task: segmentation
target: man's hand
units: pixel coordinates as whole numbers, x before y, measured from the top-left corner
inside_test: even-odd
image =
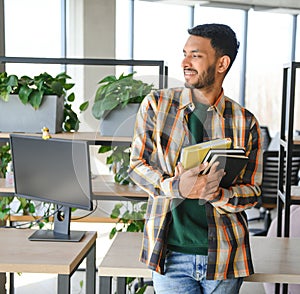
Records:
[[[186,198],[193,199],[202,199],[207,201],[215,199],[219,194],[219,184],[221,180],[224,175],[224,169],[217,170],[219,163],[217,162],[212,165],[208,174],[204,175],[198,174],[202,171],[207,167],[207,163],[205,164],[201,164],[194,168],[188,170],[184,170],[181,163],[178,164],[175,169],[175,176],[179,176],[179,190],[182,196]]]

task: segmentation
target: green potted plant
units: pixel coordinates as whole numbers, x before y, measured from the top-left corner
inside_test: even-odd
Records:
[[[75,100],[75,95],[73,92],[67,96],[67,91],[73,88],[74,84],[66,81],[71,78],[65,73],[61,73],[54,77],[46,73],[41,74],[32,78],[25,76],[19,78],[15,75],[9,75],[5,72],[0,73],[0,74],[0,102],[2,103],[0,106],[0,112],[4,110],[6,104],[10,104],[12,99],[18,99],[21,104],[19,105],[29,107],[33,109],[33,113],[41,108],[45,102],[49,99],[49,95],[54,95],[60,100],[59,104],[61,105],[61,120],[59,128],[64,131],[69,132],[74,131],[78,131],[80,122],[76,113],[72,108],[72,104]],[[36,213],[36,207],[34,202],[23,198],[15,197],[0,197],[0,219],[4,219],[11,214],[22,212],[25,215],[32,215]],[[0,146],[0,177],[5,179],[6,170],[8,163],[12,160],[11,156],[9,143]],[[0,114],[0,131],[3,131],[2,127],[4,126],[3,120],[9,121],[10,116],[6,112],[5,116]],[[16,200],[19,203],[16,211],[11,211],[11,203]],[[87,102],[80,105],[79,110],[82,111],[86,110]],[[38,226],[42,227],[44,223],[40,222]],[[50,208],[48,207],[45,212],[45,216]],[[19,130],[13,129],[10,131],[21,131]],[[35,131],[42,132],[39,128]],[[17,119],[18,119],[18,115],[14,115]],[[46,217],[45,219],[46,223],[48,220]],[[10,96],[14,93],[14,97]]]
[[[96,92],[92,111],[93,116],[100,121],[100,131],[101,135],[118,136],[123,136],[132,137],[135,123],[136,113],[140,104],[145,97],[154,87],[153,85],[134,78],[135,72],[126,75],[122,74],[118,77],[111,75],[104,78],[99,82],[99,86]],[[132,183],[127,172],[129,164],[130,151],[130,147],[120,146],[101,146],[98,151],[100,153],[109,153],[106,159],[106,164],[108,164],[113,172],[115,182],[126,185]]]
[[[99,86],[96,92],[93,106],[92,107],[92,113],[95,118],[100,120],[100,134],[106,136],[126,136],[131,137],[133,133],[135,118],[139,105],[145,96],[153,89],[153,85],[134,78],[135,72],[127,75],[121,74],[118,78],[113,75],[106,77],[99,82]]]
[[[18,213],[23,210],[23,214],[32,214],[35,212],[35,208],[34,204],[30,201],[22,198],[16,197],[9,197],[3,196],[5,197],[0,197],[0,221],[2,221],[3,222],[6,218],[8,216],[12,213],[11,209],[11,205],[14,200],[17,199],[18,203],[18,207],[16,211],[14,212]],[[6,169],[8,164],[12,159],[10,151],[10,147],[9,143],[8,143],[1,146],[0,147],[0,178],[5,178],[6,174]]]
[[[75,95],[72,91],[68,96],[66,92],[73,88],[74,84],[69,82],[70,76],[63,72],[54,77],[47,73],[43,73],[32,78],[27,76],[23,76],[19,78],[15,75],[9,75],[5,72],[1,72],[0,77],[0,131],[9,132],[41,132],[42,127],[48,127],[49,131],[54,133],[62,131],[77,131],[79,127],[79,120],[77,115],[72,108],[72,103],[75,99]],[[85,104],[80,106],[80,110],[85,110]]]

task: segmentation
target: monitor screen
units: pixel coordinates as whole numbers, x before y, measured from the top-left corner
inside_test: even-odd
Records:
[[[21,197],[77,208],[88,210],[92,210],[89,153],[89,147],[87,141],[56,139],[52,138],[45,140],[39,137],[22,135],[11,135],[11,146],[13,162],[15,191],[16,195]]]
[[[57,210],[54,216],[54,231],[39,230],[28,239],[33,240],[66,241],[80,241],[85,232],[70,231],[71,208],[77,208],[91,211],[93,207],[92,200],[90,168],[89,145],[87,141],[73,140],[68,140],[53,138],[45,140],[40,137],[23,135],[11,134],[10,139],[13,162],[15,193],[17,196],[49,203],[56,204]]]

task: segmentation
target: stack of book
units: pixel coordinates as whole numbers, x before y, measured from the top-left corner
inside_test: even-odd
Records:
[[[189,146],[183,148],[181,157],[181,161],[184,169],[189,169],[195,167],[201,163],[208,162],[208,166],[200,174],[208,174],[213,163],[219,162],[217,169],[224,169],[225,174],[220,183],[220,186],[225,188],[231,186],[235,181],[237,177],[245,167],[249,159],[245,154],[245,150],[242,148],[230,148],[231,144],[231,138],[226,138],[222,139],[217,139],[193,145]]]

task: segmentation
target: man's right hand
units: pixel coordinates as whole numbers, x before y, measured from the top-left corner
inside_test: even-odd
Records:
[[[199,174],[207,167],[207,163],[200,165],[194,168],[188,170],[184,170],[180,162],[176,167],[175,172],[175,176],[179,176],[179,190],[182,196],[186,198],[193,199],[202,199],[208,201],[215,199],[219,194],[219,184],[221,180],[224,175],[224,169],[217,170],[218,164],[218,161],[211,166],[209,173],[205,175]]]

